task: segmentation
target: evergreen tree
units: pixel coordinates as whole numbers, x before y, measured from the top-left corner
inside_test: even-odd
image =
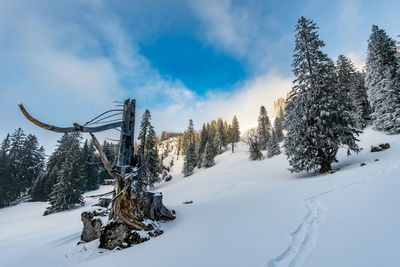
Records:
[[[395,41],[387,35],[385,31],[377,26],[373,24],[372,32],[368,41],[368,51],[366,65],[366,83],[368,99],[373,111],[371,115],[376,129],[383,131],[389,134],[393,134],[400,133],[400,72],[396,60]]]
[[[0,148],[0,157],[3,156],[8,155],[10,151],[10,136],[11,135],[7,134],[6,138],[3,140]]]
[[[284,138],[283,130],[284,118],[283,108],[281,107],[279,112],[280,116],[276,117],[274,120],[274,129],[278,142],[282,142]]]
[[[340,146],[348,148],[348,155],[352,151],[359,152],[356,136],[361,132],[356,129],[353,115],[347,110],[348,96],[337,84],[337,79],[333,62],[321,50],[325,43],[319,39],[316,23],[301,16],[296,27],[296,33],[295,52],[292,65],[295,78],[293,87],[285,110],[286,118],[284,126],[287,132],[285,139],[285,150],[288,157],[292,172],[316,170],[323,172],[330,171],[332,162],[337,162],[336,155]]]
[[[45,164],[45,159],[44,148],[42,147],[39,148],[39,144],[36,136],[29,134],[24,141],[22,145],[21,158],[19,166],[19,171],[20,175],[19,177],[21,188],[20,186],[20,191],[23,195],[27,194],[28,190],[32,188],[34,182],[42,171],[44,170]]]
[[[84,191],[86,183],[84,173],[84,163],[81,157],[80,142],[81,138],[79,133],[68,133],[63,136],[60,141],[57,150],[56,155],[64,160],[60,164],[60,168],[54,171],[56,178],[56,183],[53,184],[51,192],[49,196],[51,206],[46,209],[45,215],[60,211],[66,210],[71,208],[78,204],[83,204],[83,200],[82,195]]]
[[[233,117],[230,131],[229,138],[230,144],[231,142],[232,153],[234,153],[234,147],[235,143],[239,142],[240,138],[240,132],[239,123],[235,114],[234,117]]]
[[[270,120],[267,114],[267,112],[264,106],[261,106],[259,115],[258,120],[258,125],[257,130],[258,138],[262,150],[265,150],[269,139],[270,138],[271,126]]]
[[[47,208],[44,214],[45,215],[69,209],[74,207],[75,205],[84,203],[82,195],[84,191],[85,185],[85,180],[82,161],[80,161],[79,152],[75,153],[75,158],[67,157],[65,162],[62,164],[58,178],[56,183],[53,187],[53,189],[50,195],[50,202],[51,206]]]
[[[216,135],[216,143],[215,145],[217,149],[218,154],[222,153],[222,149],[226,143],[226,140],[227,138],[225,134],[224,124],[222,118],[218,118],[217,124]]]
[[[198,155],[197,160],[197,167],[200,168],[202,167],[202,155],[203,155],[207,145],[208,137],[206,126],[204,123],[202,129],[200,133],[200,137],[197,155]]]
[[[55,150],[49,158],[44,172],[38,177],[38,181],[34,183],[32,195],[32,199],[36,201],[44,201],[48,200],[51,192],[55,183],[56,185],[60,171],[63,164],[70,155],[75,153],[74,149],[79,150],[80,139],[80,135],[76,133],[66,133],[57,142],[57,146]],[[76,148],[76,143],[78,145]]]
[[[99,188],[99,182],[100,184],[99,175],[98,177],[99,170],[97,169],[96,154],[95,156],[94,146],[93,142],[88,143],[88,140],[85,140],[85,142],[81,151],[81,155],[80,156],[83,167],[83,173],[85,180],[85,190],[89,191],[90,190],[94,190]]]
[[[15,195],[14,197],[12,186],[13,188],[13,185],[10,180],[11,173],[10,172],[10,165],[8,153],[7,154],[8,149],[8,145],[6,144],[9,140],[9,136],[8,134],[6,138],[3,142],[2,149],[1,147],[0,162],[0,208],[5,206],[14,200]]]
[[[9,192],[13,199],[14,200],[19,197],[23,187],[24,187],[24,183],[23,178],[24,174],[24,170],[19,167],[22,163],[23,153],[23,146],[26,136],[22,129],[18,127],[10,137],[10,149],[9,153],[10,173],[10,181],[12,184],[11,191]]]
[[[194,134],[193,122],[190,118],[188,128],[186,132],[187,140],[188,140],[187,147],[185,153],[184,165],[182,171],[185,177],[192,175],[197,162],[195,149]]]
[[[209,139],[206,144],[205,150],[202,159],[202,166],[206,168],[208,168],[214,166],[215,164],[214,157],[215,159],[215,151],[214,147],[215,147],[211,139]]]
[[[146,109],[142,117],[139,135],[138,138],[140,142],[138,149],[138,155],[141,168],[141,181],[145,187],[146,186],[153,187],[155,183],[160,181],[159,174],[159,163],[158,151],[156,145],[156,135],[153,127],[150,122],[151,120],[151,116],[150,111]]]
[[[363,125],[361,126],[365,127],[370,119],[371,109],[368,99],[367,94],[367,90],[365,84],[365,73],[363,72],[356,72],[355,77],[355,87],[353,93],[353,99],[356,106],[358,116],[362,119]]]
[[[348,99],[348,103],[346,103],[346,110],[348,114],[354,116],[353,120],[357,122],[356,126],[360,129],[365,128],[365,121],[360,115],[356,105],[355,98],[355,94],[357,91],[357,87],[359,86],[357,78],[358,78],[357,73],[353,64],[350,59],[343,55],[339,55],[336,66],[338,85],[340,92],[347,95],[345,99]]]
[[[267,157],[270,158],[274,156],[278,155],[281,153],[279,144],[278,139],[276,134],[275,129],[272,129],[271,133],[271,137],[269,141],[268,140],[267,151]]]

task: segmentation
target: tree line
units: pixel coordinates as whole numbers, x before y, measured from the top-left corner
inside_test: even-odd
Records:
[[[204,123],[201,130],[197,132],[194,128],[193,122],[190,118],[188,128],[178,140],[178,157],[180,153],[184,155],[184,163],[182,171],[185,177],[192,175],[195,167],[202,168],[202,167],[207,168],[214,166],[215,162],[214,161],[215,156],[227,150],[229,145],[232,153],[234,153],[235,145],[240,139],[240,129],[238,120],[235,114],[231,123],[229,123],[220,118],[207,123]]]
[[[80,134],[76,133],[72,133],[64,134],[57,142],[56,150],[46,159],[44,148],[39,145],[37,137],[30,134],[26,135],[20,127],[11,134],[8,134],[2,142],[0,150],[0,207],[3,207],[21,198],[29,197],[34,201],[50,201],[51,205],[46,211],[46,214],[59,210],[67,209],[77,204],[82,203],[82,195],[84,191],[93,190],[97,189],[108,178],[108,174],[104,168],[99,156],[95,151],[93,144],[86,139],[82,144],[82,138]],[[104,141],[102,146],[106,156],[112,163],[116,163],[118,149],[118,145]]]

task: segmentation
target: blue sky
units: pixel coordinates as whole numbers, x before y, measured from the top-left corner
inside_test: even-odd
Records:
[[[76,122],[84,122],[106,109],[113,107],[113,101],[131,97],[137,99],[139,116],[146,108],[150,109],[157,132],[164,130],[184,130],[190,117],[199,129],[203,122],[221,116],[228,121],[236,113],[243,129],[255,124],[259,106],[264,104],[271,113],[274,99],[284,95],[291,87],[292,75],[290,67],[294,42],[294,26],[298,18],[303,15],[314,20],[320,28],[320,36],[326,43],[325,51],[333,58],[341,54],[349,55],[360,69],[363,64],[371,25],[376,24],[385,29],[395,39],[400,33],[398,19],[399,1],[363,1],[359,0],[339,1],[314,0],[308,1],[240,1],[222,0],[166,1],[106,1],[102,0],[36,1],[5,0],[0,2],[0,102],[1,138],[18,127],[22,127],[26,132],[35,134],[50,152],[60,135],[38,129],[23,118],[17,108],[17,103],[24,103],[30,112],[44,121],[62,126]],[[109,132],[102,135],[115,138],[119,133]]]

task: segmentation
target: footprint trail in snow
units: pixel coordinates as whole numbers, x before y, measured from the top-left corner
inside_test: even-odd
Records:
[[[291,242],[285,251],[280,255],[268,261],[266,267],[278,267],[282,266],[295,267],[302,266],[307,257],[308,257],[315,246],[317,241],[317,236],[319,227],[323,220],[325,219],[328,209],[317,200],[321,197],[338,191],[342,191],[369,181],[374,178],[382,176],[385,173],[398,167],[399,163],[392,163],[384,170],[364,178],[360,181],[344,185],[334,189],[322,192],[308,198],[304,200],[307,212],[296,230],[290,234],[291,238]]]

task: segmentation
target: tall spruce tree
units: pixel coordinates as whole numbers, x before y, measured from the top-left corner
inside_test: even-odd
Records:
[[[203,155],[207,145],[208,137],[207,131],[205,123],[204,122],[202,129],[200,133],[200,137],[197,155],[198,155],[197,160],[197,167],[200,168],[202,167],[202,163],[203,159],[202,155]]]
[[[57,147],[49,158],[47,162],[46,167],[43,173],[39,176],[37,181],[34,184],[33,190],[32,199],[36,201],[44,201],[49,200],[50,193],[52,192],[54,186],[57,182],[60,171],[63,164],[70,155],[75,153],[74,149],[76,149],[76,143],[78,143],[78,150],[79,148],[80,140],[80,136],[75,133],[67,133],[62,136],[57,142]]]
[[[88,143],[88,140],[85,140],[85,142],[81,151],[81,155],[80,156],[83,167],[83,173],[85,180],[85,190],[89,191],[90,190],[94,190],[99,188],[99,182],[100,184],[99,175],[99,171],[97,167],[96,156],[94,149],[94,145],[93,142]]]
[[[366,65],[366,83],[368,99],[372,108],[373,112],[371,116],[373,120],[375,128],[389,134],[395,134],[400,133],[400,72],[398,64],[396,60],[396,44],[394,40],[388,36],[386,32],[373,24],[371,34],[368,41],[368,51]]]
[[[83,204],[83,199],[82,195],[86,184],[84,172],[84,163],[81,157],[81,151],[80,147],[81,137],[79,133],[68,133],[63,136],[59,144],[59,148],[64,148],[64,150],[60,151],[64,160],[61,163],[60,168],[56,170],[56,182],[53,186],[49,198],[51,206],[47,208],[44,214],[45,215],[69,209],[78,204]]]
[[[28,192],[32,187],[35,181],[39,175],[44,169],[45,165],[45,157],[44,148],[40,147],[36,136],[29,134],[24,141],[22,145],[22,154],[20,163],[19,167],[20,173],[20,182],[21,186],[20,190],[23,195],[28,193]]]
[[[259,115],[258,120],[258,124],[257,131],[258,137],[260,144],[262,150],[265,150],[269,139],[271,134],[271,123],[266,110],[264,106],[261,106]]]
[[[215,145],[217,149],[218,154],[222,153],[222,149],[226,143],[226,140],[227,138],[225,134],[224,125],[222,118],[218,118],[217,122],[216,137],[216,143]]]
[[[275,129],[272,129],[271,133],[271,137],[268,142],[267,147],[267,156],[268,158],[272,158],[272,157],[280,154],[281,153],[279,143],[278,138],[276,134]]]
[[[150,111],[146,109],[142,117],[138,139],[139,139],[138,155],[141,168],[141,180],[144,186],[153,187],[155,183],[160,181],[159,172],[159,163],[158,151],[156,145],[156,135],[153,127],[151,124],[151,116]]]
[[[356,136],[361,132],[356,129],[352,114],[347,111],[348,95],[337,84],[337,79],[333,62],[320,50],[324,45],[317,32],[318,28],[314,22],[301,16],[296,26],[295,52],[292,65],[295,78],[285,111],[286,117],[284,126],[287,132],[285,139],[285,150],[288,157],[292,172],[318,170],[323,173],[331,170],[331,163],[337,161],[336,155],[339,147],[347,147],[348,151],[359,152]]]
[[[3,141],[1,146],[0,157],[0,208],[5,206],[11,202],[14,198],[14,194],[9,194],[14,190],[12,189],[13,185],[10,179],[11,174],[10,171],[10,160],[9,156],[10,142],[10,137],[8,133],[7,136]]]
[[[184,163],[182,171],[185,177],[192,175],[197,161],[196,157],[195,144],[195,134],[193,126],[193,122],[190,118],[188,128],[186,132],[187,140],[187,145],[185,153]]]
[[[284,114],[283,109],[284,108],[280,107],[279,117],[278,115],[274,120],[274,129],[278,142],[282,142],[284,139],[283,127],[284,121]]]
[[[355,77],[355,87],[353,93],[353,99],[356,106],[357,114],[362,120],[364,128],[368,123],[370,119],[371,109],[368,99],[366,86],[365,85],[365,73],[363,72],[356,72]]]
[[[202,159],[202,166],[206,168],[208,168],[214,166],[215,164],[214,157],[215,159],[215,152],[214,145],[212,139],[208,139],[206,145],[204,153]]]
[[[365,122],[361,115],[360,115],[356,105],[355,94],[359,85],[357,77],[358,79],[357,73],[353,64],[350,59],[343,55],[339,55],[336,65],[337,78],[338,82],[338,87],[341,93],[346,94],[346,99],[348,99],[348,103],[344,106],[347,108],[346,112],[354,117],[353,119],[358,124],[356,124],[359,129],[365,128]]]
[[[231,145],[232,154],[233,152],[234,154],[234,148],[236,142],[237,144],[240,140],[240,129],[238,120],[236,116],[237,115],[234,115],[231,126],[229,136],[229,141]]]

